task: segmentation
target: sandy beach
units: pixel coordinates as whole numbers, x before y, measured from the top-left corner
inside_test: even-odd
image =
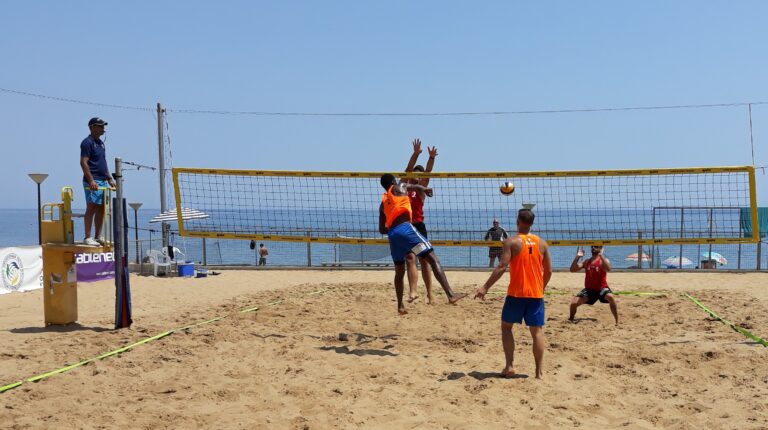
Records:
[[[3,428],[286,428],[305,429],[350,428],[546,429],[551,428],[768,428],[768,350],[712,318],[680,294],[689,293],[723,317],[763,338],[768,337],[768,273],[612,273],[608,278],[614,291],[659,292],[657,296],[619,296],[620,326],[614,326],[607,304],[580,307],[576,325],[567,322],[568,302],[583,284],[583,275],[555,272],[546,301],[547,311],[544,380],[535,380],[528,329],[516,327],[518,379],[498,379],[504,360],[498,331],[503,295],[492,295],[484,302],[469,299],[450,307],[441,293],[435,306],[419,301],[408,306],[408,316],[397,316],[390,271],[228,271],[203,279],[132,277],[134,326],[130,329],[113,331],[114,287],[112,281],[79,285],[79,325],[43,328],[42,291],[0,296],[0,386],[84,360],[174,328],[220,316],[220,321],[175,333],[125,352],[1,394],[0,421]],[[487,278],[487,272],[447,272],[456,291],[471,292]],[[505,292],[506,275],[492,291]],[[256,306],[258,311],[242,313],[238,310]]]

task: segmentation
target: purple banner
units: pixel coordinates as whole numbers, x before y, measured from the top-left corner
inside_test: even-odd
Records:
[[[114,256],[113,252],[107,253],[88,253],[76,254],[77,282],[91,282],[108,279],[113,279],[115,275]]]

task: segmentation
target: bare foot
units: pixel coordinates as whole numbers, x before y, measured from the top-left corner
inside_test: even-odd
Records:
[[[410,296],[408,299],[408,303],[412,303],[420,297],[417,295],[413,295],[415,296]]]
[[[435,304],[434,297],[432,295],[428,295],[427,299],[427,303],[428,305],[432,305]]]
[[[405,307],[401,307],[399,308],[398,309],[398,314],[401,315],[406,315],[408,313]]]
[[[541,371],[537,369],[536,371],[536,375],[535,378],[541,380],[543,375]]]
[[[514,368],[510,366],[511,367],[505,367],[500,374],[502,378],[513,378],[516,374]]]
[[[460,294],[453,294],[455,295],[449,298],[449,303],[451,304],[455,304],[460,300],[468,296],[468,294],[464,293]]]

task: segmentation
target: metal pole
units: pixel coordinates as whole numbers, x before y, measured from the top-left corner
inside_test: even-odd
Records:
[[[761,258],[762,240],[760,239],[757,244],[756,261],[756,270],[761,270]]]
[[[651,253],[650,258],[651,256],[650,268],[658,268],[654,266],[656,261],[658,250],[658,246],[657,248],[655,244],[651,246]],[[655,227],[656,209],[654,206],[652,213],[652,237],[655,243]]]
[[[748,104],[749,124],[750,145],[751,145],[752,166],[754,167],[755,165],[755,158],[754,143],[753,136],[752,113],[752,103]]]
[[[712,238],[713,228],[713,208],[710,208],[709,215],[709,237]],[[713,259],[712,258],[712,244],[710,243],[708,247],[708,254],[707,258],[708,262]]]
[[[160,205],[161,213],[164,213],[167,209],[165,178],[164,147],[164,131],[163,127],[164,119],[164,110],[161,104],[157,102],[157,120],[158,144],[159,166],[160,194]],[[161,224],[162,238],[162,245],[164,249],[168,246],[168,236],[169,226],[164,220]]]
[[[139,244],[138,237],[138,225],[137,216],[138,208],[134,208],[134,228],[135,232],[136,254],[136,264],[139,264],[140,262]]]
[[[469,266],[471,269],[472,265],[472,248],[470,245],[469,250]]]
[[[41,209],[41,186],[39,182],[37,185],[37,200],[38,208],[37,212],[38,222],[38,227],[39,245],[42,245],[42,239],[41,224],[42,220]]]
[[[115,273],[116,295],[120,296],[123,286],[123,261],[125,246],[124,242],[123,206],[122,158],[115,158],[115,170],[114,177],[116,181],[116,202],[115,206],[116,214],[116,234],[114,238],[114,261]],[[120,328],[120,321],[116,321],[116,328]],[[116,309],[116,315],[120,312]]]
[[[312,266],[311,253],[311,242],[309,241],[307,241],[307,266],[310,267]],[[306,232],[308,238],[311,237],[311,232],[309,231]]]
[[[684,236],[684,208],[681,208],[681,219],[680,238],[681,240]],[[682,269],[683,248],[683,244],[681,242],[680,246],[679,253],[679,269]]]
[[[203,248],[202,252],[203,254],[203,265],[207,265],[207,255],[206,242],[206,238],[202,238],[202,242]]]
[[[637,268],[640,269],[642,268],[643,252],[642,244],[638,244],[638,254],[637,252],[638,258],[638,264]],[[638,240],[641,241],[642,239],[642,231],[638,231]]]

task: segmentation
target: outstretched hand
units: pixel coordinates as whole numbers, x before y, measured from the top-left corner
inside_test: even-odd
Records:
[[[421,143],[420,139],[416,138],[417,139],[414,139],[412,143],[413,147],[413,152],[416,154],[421,154],[422,150],[421,149]]]
[[[428,145],[428,153],[430,158],[435,158],[438,154],[436,147],[437,146],[429,147]]]
[[[576,256],[579,258],[583,257],[584,256],[584,252],[583,248],[579,247],[577,250]]]
[[[477,288],[476,293],[474,297],[474,299],[479,299],[484,300],[485,298],[485,296],[488,290],[483,286],[481,286]]]

